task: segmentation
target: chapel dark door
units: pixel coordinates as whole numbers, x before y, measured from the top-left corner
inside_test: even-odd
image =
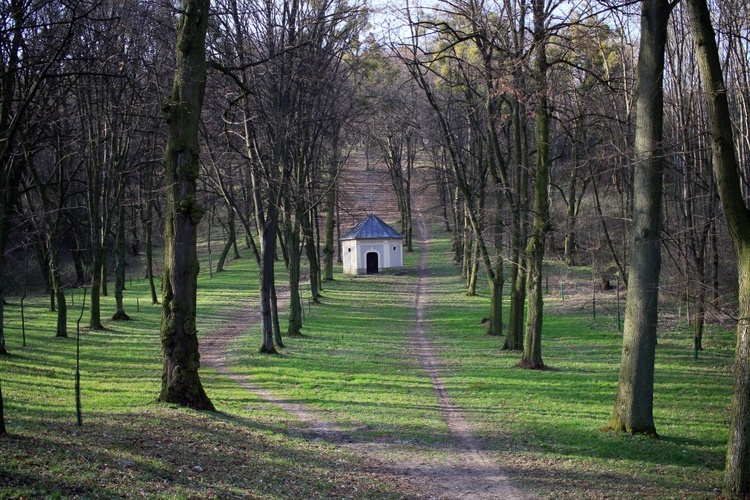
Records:
[[[379,260],[377,252],[370,252],[366,254],[367,274],[377,274],[379,267]]]

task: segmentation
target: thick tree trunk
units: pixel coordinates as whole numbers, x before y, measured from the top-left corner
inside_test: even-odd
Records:
[[[742,499],[750,497],[750,237],[747,238],[738,250],[739,318],[737,328],[737,336],[734,366],[734,380],[728,444],[723,487],[723,497]],[[750,213],[745,224],[750,228]]]
[[[526,330],[521,365],[526,368],[537,369],[545,368],[542,358],[541,344],[543,320],[543,298],[542,275],[546,236],[550,224],[548,187],[549,181],[549,127],[550,117],[547,94],[547,69],[548,65],[546,51],[545,0],[534,0],[532,4],[534,13],[534,37],[537,44],[536,61],[537,102],[536,107],[536,144],[537,148],[535,165],[536,169],[534,196],[534,217],[532,234],[526,250],[528,265],[527,297],[528,301]]]
[[[663,134],[663,77],[665,48],[667,39],[667,26],[671,7],[668,0],[645,0],[642,5],[640,50],[637,71],[637,116],[635,146],[633,225],[620,376],[610,427],[615,430],[657,436],[653,416],[654,367],[658,312],[658,293],[661,262],[661,221],[663,173],[664,169],[662,138]]]
[[[160,401],[167,402],[202,410],[214,410],[214,406],[203,389],[198,372],[200,364],[196,323],[197,279],[199,268],[196,246],[197,226],[204,214],[204,209],[197,202],[197,182],[200,170],[198,129],[206,79],[205,40],[209,16],[209,0],[183,0],[177,35],[176,67],[172,94],[164,110],[168,126],[165,160],[167,205],[165,228],[161,340],[164,363]]]
[[[273,307],[274,277],[274,272],[276,237],[278,222],[274,206],[270,206],[265,226],[261,231],[261,266],[259,278],[260,288],[262,343],[259,351],[262,353],[277,354],[274,344],[273,327],[274,320]]]
[[[722,496],[729,498],[750,498],[750,211],[745,204],[739,176],[739,166],[735,153],[731,116],[714,33],[706,0],[687,0],[691,21],[691,28],[697,52],[698,62],[703,84],[711,133],[714,172],[728,230],[733,242],[737,258],[739,304],[734,372],[734,382],[727,454]]]

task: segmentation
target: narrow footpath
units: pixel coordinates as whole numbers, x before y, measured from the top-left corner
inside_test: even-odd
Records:
[[[399,444],[380,442],[356,442],[334,423],[327,421],[313,408],[276,397],[233,371],[227,360],[230,343],[241,334],[256,327],[260,319],[256,304],[246,303],[226,322],[208,333],[200,345],[201,359],[204,366],[213,367],[220,374],[236,382],[242,387],[296,417],[300,422],[300,429],[291,433],[327,440],[348,448],[366,459],[368,470],[379,473],[396,482],[408,482],[411,491],[418,491],[417,498],[443,499],[523,499],[531,497],[515,488],[497,463],[483,450],[480,442],[474,435],[461,409],[453,404],[440,376],[436,350],[425,329],[424,317],[428,302],[430,282],[428,270],[429,235],[423,216],[418,216],[417,223],[421,253],[414,299],[416,319],[411,348],[429,376],[433,386],[446,423],[452,435],[452,447],[434,454],[407,451]],[[282,295],[280,304],[288,299]]]

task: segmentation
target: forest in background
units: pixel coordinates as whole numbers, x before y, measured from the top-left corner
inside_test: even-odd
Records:
[[[342,0],[212,1],[205,37],[207,75],[198,134],[201,152],[195,199],[189,201],[190,218],[223,227],[226,242],[214,265],[218,273],[240,241],[252,250],[261,271],[262,349],[272,353],[283,346],[272,263],[281,258],[289,271],[289,335],[300,335],[303,319],[300,291],[303,257],[308,267],[312,298],[317,301],[321,283],[333,277],[337,222],[348,209],[341,195],[348,157],[363,153],[387,164],[408,249],[412,245],[412,175],[416,168],[428,168],[447,230],[453,233],[453,249],[471,296],[482,273],[491,285],[488,334],[504,336],[505,349],[523,351],[522,365],[543,368],[541,355],[543,259],[558,258],[571,266],[591,266],[604,289],[618,281],[650,297],[643,307],[643,331],[625,334],[648,352],[654,348],[657,291],[685,304],[694,327],[695,352],[701,350],[704,321],[738,321],[739,338],[748,327],[742,303],[748,294],[742,281],[742,232],[724,222],[726,202],[717,165],[723,166],[717,129],[729,124],[734,177],[729,180],[746,208],[750,146],[749,11],[744,1],[712,2],[709,6],[721,85],[715,93],[703,74],[705,38],[695,45],[701,1],[590,2],[578,5],[550,2],[456,0],[426,5],[395,5],[373,15],[372,7]],[[192,43],[178,36],[178,17],[191,14],[192,2],[6,0],[2,4],[0,92],[0,296],[45,290],[58,317],[57,336],[68,336],[66,289],[85,286],[90,292],[89,328],[103,328],[99,299],[111,283],[118,301],[112,320],[127,320],[123,304],[127,260],[144,252],[154,303],[160,301],[153,245],[161,245],[168,213],[163,163],[167,150],[168,97],[178,55]],[[635,254],[647,246],[659,265],[633,274]],[[627,431],[657,434],[647,414],[644,426],[612,421]],[[724,95],[729,115],[720,117],[707,95]],[[509,318],[502,318],[502,301],[510,301]],[[653,385],[653,360],[643,385]],[[647,118],[651,135],[639,135]],[[380,27],[368,23],[375,18],[389,21]],[[6,350],[0,321],[0,353]],[[632,398],[649,406],[650,396]]]

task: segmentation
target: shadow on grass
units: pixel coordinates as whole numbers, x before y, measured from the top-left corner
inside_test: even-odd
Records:
[[[225,413],[208,414],[170,407],[153,406],[134,413],[90,415],[83,427],[29,421],[35,428],[27,428],[0,441],[4,461],[0,468],[0,484],[6,494],[33,497],[53,495],[95,497],[175,496],[180,497],[254,497],[307,498],[315,495],[329,497],[348,491],[364,492],[363,498],[394,498],[400,495],[392,488],[363,473],[359,465],[351,462],[350,457],[323,444],[288,437],[283,434],[285,421],[267,421],[267,415],[252,419]]]

